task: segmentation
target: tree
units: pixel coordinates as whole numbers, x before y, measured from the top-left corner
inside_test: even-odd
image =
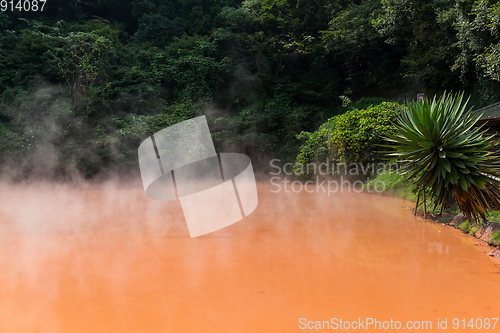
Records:
[[[471,83],[475,83],[474,91],[479,93],[479,97],[476,97],[479,105],[486,105],[497,102],[500,97],[500,68],[498,65],[500,49],[500,40],[499,36],[500,28],[500,1],[479,0],[474,2],[468,1],[460,2],[457,6],[457,14],[456,27],[458,39],[456,44],[461,52],[455,58],[453,69],[460,71],[462,80]]]
[[[133,37],[133,41],[138,44],[149,43],[154,46],[161,47],[168,45],[172,40],[173,37],[179,36],[184,32],[184,28],[181,24],[181,20],[177,17],[172,20],[159,14],[143,14],[139,20],[139,27]]]
[[[492,140],[493,136],[485,137],[481,126],[475,127],[481,115],[475,115],[466,109],[467,101],[463,102],[463,94],[453,95],[445,93],[441,98],[429,100],[425,97],[423,101],[409,103],[405,109],[398,115],[394,134],[387,135],[387,141],[395,145],[389,147],[394,150],[387,155],[397,160],[402,159],[404,164],[401,170],[414,185],[422,192],[428,191],[434,200],[436,206],[444,206],[453,193],[460,209],[470,220],[478,220],[481,216],[484,220],[486,211],[500,208],[500,179],[498,175],[500,160],[495,144]]]
[[[454,0],[435,0],[431,1],[421,0],[382,0],[384,12],[373,20],[373,25],[389,44],[405,48],[407,53],[402,60],[402,71],[407,75],[421,79],[427,88],[441,90],[445,87],[453,89],[459,89],[463,88],[459,79],[460,73],[450,70],[459,51],[455,46],[457,39],[454,27],[456,13]]]
[[[322,32],[322,36],[328,56],[333,58],[338,67],[342,68],[343,84],[354,94],[375,88],[382,89],[400,84],[400,79],[398,71],[401,61],[406,52],[405,48],[400,46],[386,43],[384,37],[380,35],[372,24],[372,20],[382,14],[382,4],[375,0],[366,0],[357,5],[352,5],[335,14],[334,18],[330,21],[328,30]]]

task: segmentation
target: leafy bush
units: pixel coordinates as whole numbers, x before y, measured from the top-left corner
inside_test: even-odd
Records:
[[[167,45],[172,39],[172,37],[181,35],[184,29],[181,24],[181,20],[178,17],[172,20],[160,14],[143,14],[139,19],[139,25],[138,29],[133,37],[133,41],[138,44],[146,43],[150,43],[155,46],[160,47]]]
[[[158,80],[165,80],[173,89],[174,94],[173,98],[182,101],[194,101],[206,98],[211,98],[217,87],[221,83],[226,70],[226,65],[227,61],[224,59],[220,62],[213,58],[200,55],[183,56],[178,59],[165,58],[163,53],[159,53],[156,58],[153,64]]]
[[[479,229],[479,226],[475,225],[474,227],[473,225],[469,232],[471,235],[475,237],[476,234]]]
[[[274,153],[276,157],[288,160],[295,157],[298,149],[298,143],[295,138],[297,133],[299,133],[305,128],[310,128],[313,116],[319,112],[319,108],[312,105],[304,105],[298,106],[292,103],[288,99],[281,97],[275,97],[277,98],[267,99],[243,109],[236,116],[230,117],[219,117],[215,119],[214,138],[216,143],[224,141],[225,146],[237,146],[250,147],[253,153]]]
[[[354,109],[343,114],[332,117],[326,123],[322,124],[318,130],[312,133],[306,132],[301,132],[297,137],[298,139],[305,140],[296,159],[297,163],[305,164],[320,160],[328,157],[339,162],[350,163],[358,163],[378,161],[382,159],[382,155],[376,151],[380,149],[376,146],[381,143],[383,136],[393,131],[390,121],[394,121],[401,107],[397,102],[382,102],[381,104],[364,109]],[[304,173],[303,177],[308,177]]]
[[[494,232],[492,235],[492,239],[490,241],[490,245],[497,246],[499,246],[500,244],[500,232]]]
[[[459,225],[459,229],[466,233],[470,233],[471,229],[472,231],[472,226],[470,222],[468,220],[464,222]]]
[[[328,155],[328,148],[326,144],[328,136],[332,129],[333,122],[328,121],[320,126],[318,130],[312,133],[308,132],[302,132],[296,136],[298,140],[305,140],[304,144],[300,147],[300,151],[296,158],[296,162],[304,165],[311,162],[315,161],[324,160]]]
[[[500,211],[496,210],[492,211],[490,211],[486,214],[487,220],[491,222],[495,222],[500,223]]]
[[[335,117],[332,119],[334,124],[328,136],[327,143],[329,150],[330,156],[341,162],[367,162],[376,159],[381,159],[382,155],[378,154],[373,151],[377,150],[377,144],[382,142],[382,137],[387,134],[393,131],[391,123],[395,118],[401,108],[399,104],[394,102],[384,102],[376,106],[371,107],[367,109],[356,109]]]

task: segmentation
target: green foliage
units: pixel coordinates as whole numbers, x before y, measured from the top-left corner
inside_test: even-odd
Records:
[[[69,36],[67,42],[69,46],[57,55],[50,53],[54,56],[53,60],[59,68],[60,74],[71,87],[73,93],[73,97],[77,105],[85,106],[85,114],[88,116],[95,112],[96,107],[93,102],[97,99],[106,99],[108,92],[108,86],[104,83],[108,76],[107,70],[109,69],[110,63],[113,56],[111,41],[105,37],[96,35],[93,33],[79,33]]]
[[[295,156],[298,147],[295,135],[310,126],[312,116],[319,111],[318,108],[310,105],[298,106],[292,104],[284,98],[273,98],[261,102],[244,109],[237,115],[233,117],[219,117],[214,120],[214,139],[228,147],[247,147],[252,150],[258,149],[258,150],[268,154],[273,153],[278,157],[282,159],[290,159],[291,156]]]
[[[177,58],[168,57],[166,53],[158,53],[155,57],[152,63],[154,79],[158,82],[165,82],[170,86],[173,91],[172,99],[183,101],[194,101],[202,99],[210,99],[222,81],[226,74],[227,68],[227,58],[218,61],[212,57],[204,55],[208,52],[216,47],[212,43],[204,41],[199,41],[192,54],[188,55],[184,55]]]
[[[500,232],[494,232],[492,235],[492,239],[490,241],[490,245],[495,246],[499,246],[500,244]]]
[[[400,80],[396,74],[401,58],[404,54],[401,47],[388,44],[371,23],[374,18],[382,13],[382,5],[380,1],[362,1],[359,5],[352,5],[335,14],[329,25],[328,30],[321,32],[327,53],[338,61],[344,71],[345,80],[344,84],[353,93],[375,87],[384,88],[397,85]],[[389,53],[394,56],[390,58],[384,56]]]
[[[168,45],[172,40],[173,37],[182,35],[184,28],[181,24],[181,20],[177,17],[172,20],[159,14],[143,14],[139,20],[139,27],[133,37],[133,41],[138,44],[150,43],[154,46],[160,47]]]
[[[459,54],[459,50],[454,46],[457,41],[456,31],[454,26],[456,19],[456,2],[451,0],[435,0],[431,1],[419,0],[415,1],[405,0],[382,0],[383,13],[373,19],[372,23],[381,36],[385,38],[387,43],[393,46],[401,52],[401,69],[407,76],[411,76],[424,82],[426,87],[441,90],[446,87],[450,89],[459,89],[464,87],[464,83],[459,80],[460,72],[450,70]]]
[[[499,88],[500,86],[498,73],[499,69],[496,61],[498,57],[498,46],[500,42],[498,33],[500,28],[499,20],[500,8],[498,1],[478,0],[480,1],[466,1],[462,2],[457,5],[455,26],[457,31],[457,37],[458,41],[455,45],[460,52],[456,57],[452,69],[460,72],[462,81],[477,82],[473,90],[476,101],[476,105],[484,106],[498,101],[500,97]]]
[[[485,49],[483,53],[479,54],[475,59],[480,67],[484,70],[485,76],[492,79],[496,81],[500,81],[500,44],[492,44]]]
[[[487,220],[491,222],[495,222],[500,223],[500,211],[496,210],[492,211],[490,211],[486,214]]]
[[[303,145],[300,147],[300,151],[297,157],[296,161],[298,164],[305,165],[312,162],[318,161],[325,160],[328,155],[328,148],[325,142],[328,140],[328,136],[332,129],[333,122],[328,121],[320,126],[318,130],[312,133],[308,132],[302,132],[297,135],[297,139],[304,141]]]
[[[329,149],[330,156],[341,162],[368,162],[374,159],[379,159],[381,155],[374,152],[376,145],[382,142],[382,137],[392,131],[391,121],[396,117],[400,108],[399,104],[392,102],[384,102],[376,106],[371,107],[367,109],[354,109],[332,119],[332,126],[326,143]]]
[[[224,6],[235,6],[242,1],[226,0],[194,0],[190,1],[174,0],[143,0],[132,2],[132,14],[140,19],[138,31],[143,31],[139,34],[149,40],[149,32],[160,39],[162,39],[159,33],[171,34],[176,35],[182,29],[190,35],[208,34],[210,30],[215,27],[217,17]],[[158,22],[159,31],[149,30],[153,28],[155,22]]]
[[[475,237],[476,234],[479,229],[479,226],[476,225],[472,226],[472,229],[471,227],[469,233],[473,236]]]
[[[122,118],[113,118],[112,121],[117,127],[116,133],[125,136],[132,138],[137,138],[142,140],[163,129],[185,120],[191,119],[194,115],[194,111],[190,105],[178,104],[180,105],[174,105],[170,107],[163,113],[150,116],[132,114]],[[106,137],[105,140],[113,141],[117,136]]]
[[[298,37],[307,31],[319,31],[328,21],[328,10],[336,5],[329,1],[321,0],[308,0],[304,1],[292,0],[282,1],[284,0],[247,0],[243,2],[242,7],[252,12],[252,15],[262,24],[269,28],[270,32],[281,31],[287,31],[290,35],[294,35]]]
[[[372,191],[376,188],[377,191],[384,191],[380,193],[382,193],[412,201],[416,201],[416,193],[415,195],[416,188],[407,182],[404,176],[399,174],[395,172],[384,172],[377,176],[366,184],[364,188],[370,187]]]
[[[354,109],[328,119],[326,123],[322,124],[318,130],[312,133],[308,132],[301,132],[296,138],[305,141],[301,147],[296,159],[297,163],[305,164],[323,160],[328,157],[339,162],[350,163],[365,163],[380,159],[382,155],[376,152],[377,145],[382,142],[382,137],[392,131],[391,121],[394,120],[400,108],[399,104],[392,102],[384,102],[375,106],[371,105],[365,109]]]
[[[457,227],[461,230],[466,233],[470,233],[472,229],[472,226],[470,222],[468,221],[466,221],[462,223]]]
[[[0,12],[0,130],[2,134],[0,156],[14,160],[22,155],[22,139],[27,131],[50,132],[49,127],[27,124],[28,119],[45,119],[47,109],[21,102],[22,98],[35,99],[47,107],[54,98],[65,103],[64,122],[59,118],[53,123],[65,134],[52,144],[61,164],[73,164],[89,178],[107,165],[132,163],[136,157],[133,148],[142,137],[151,131],[198,114],[206,114],[218,146],[243,150],[258,157],[272,155],[287,160],[309,161],[331,157],[346,161],[366,162],[381,157],[374,152],[381,133],[390,129],[387,120],[391,118],[379,105],[385,100],[366,97],[375,95],[395,98],[414,95],[414,90],[422,91],[463,88],[471,91],[475,105],[499,101],[498,46],[498,1],[468,1],[434,0],[430,1],[384,0],[341,1],[315,0],[134,0],[76,0],[47,5],[43,13]],[[39,98],[39,91],[45,91],[47,86],[58,87],[57,97]],[[356,97],[359,102],[342,104],[339,95]],[[351,113],[326,122],[330,118],[346,111]]]
[[[467,111],[462,94],[454,96],[445,94],[438,99],[430,100],[426,98],[420,102],[409,103],[406,109],[398,116],[394,134],[387,134],[388,142],[392,143],[394,151],[388,155],[396,159],[403,159],[402,171],[413,183],[418,189],[428,189],[437,206],[444,205],[452,193],[462,212],[470,219],[478,220],[479,215],[484,219],[486,211],[500,206],[500,182],[496,170],[500,162],[498,155],[491,152],[496,146],[490,141],[493,137],[484,137],[480,127],[474,127],[479,117]]]

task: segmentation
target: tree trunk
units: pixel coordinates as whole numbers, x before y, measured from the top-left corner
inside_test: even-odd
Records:
[[[416,216],[418,208],[420,197],[420,195],[421,191],[419,191],[417,195],[417,199],[414,213],[414,216]]]
[[[425,193],[425,189],[424,187],[423,194],[423,198],[424,214],[424,219],[426,219],[426,198]]]

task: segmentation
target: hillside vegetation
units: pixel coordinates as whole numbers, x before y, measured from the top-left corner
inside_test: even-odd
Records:
[[[257,163],[271,156],[294,161],[304,141],[296,138],[299,133],[313,133],[330,118],[348,111],[357,117],[364,114],[346,105],[339,96],[355,101],[363,97],[380,97],[377,102],[356,107],[366,113],[382,101],[413,99],[416,93],[432,94],[460,90],[472,95],[471,103],[477,108],[500,100],[500,39],[500,4],[495,1],[406,0],[358,1],[306,0],[189,0],[144,0],[126,1],[109,0],[74,1],[48,0],[42,12],[0,11],[0,158],[2,171],[21,179],[33,174],[63,178],[74,172],[91,179],[106,171],[137,170],[137,148],[141,141],[158,130],[197,115],[206,114],[218,149],[245,152]],[[349,158],[363,158],[363,150],[371,148],[363,145],[352,148],[339,146],[338,154],[349,148]],[[386,126],[382,115],[380,126]]]

